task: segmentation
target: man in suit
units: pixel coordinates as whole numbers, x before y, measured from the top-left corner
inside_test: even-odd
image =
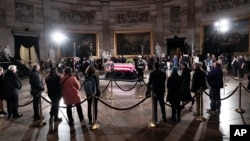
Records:
[[[163,121],[166,122],[166,115],[164,99],[165,88],[166,74],[166,73],[160,70],[160,64],[159,62],[155,62],[155,69],[154,71],[150,73],[148,85],[147,85],[149,90],[150,89],[154,92],[153,97],[154,117],[153,116],[154,123],[157,123],[158,120],[157,115],[157,107],[158,101],[161,108],[162,118]]]

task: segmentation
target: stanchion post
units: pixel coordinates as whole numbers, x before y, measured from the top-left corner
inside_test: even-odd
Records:
[[[40,116],[40,119],[38,125],[37,125],[39,128],[44,126],[45,124],[46,126],[46,122],[43,121],[44,118],[42,112],[42,105],[41,98],[41,94],[40,92],[39,99],[39,104],[40,114],[39,112]]]
[[[236,109],[236,112],[240,113],[244,113],[246,111],[241,108],[241,85],[242,85],[240,81],[239,83],[239,107],[240,108]]]
[[[95,115],[96,110],[95,101],[95,96],[93,93],[92,100],[92,111],[93,119],[94,123],[91,125],[90,129],[95,130],[95,129],[99,129],[100,127],[101,126],[97,123],[96,118],[96,113]]]
[[[152,113],[152,118],[150,122],[148,123],[148,127],[152,128],[156,127],[156,123],[154,121],[154,104],[153,97],[153,93],[154,92],[150,91],[151,95],[152,107],[152,111],[151,109]]]
[[[203,117],[203,91],[202,86],[199,91],[199,97],[200,103],[200,107],[199,111],[200,109],[199,116],[198,118],[197,116],[197,120],[202,122],[207,120],[205,119],[207,118]]]
[[[113,76],[112,76],[110,81],[111,81],[111,96],[109,97],[109,99],[114,100],[114,97],[113,97]],[[113,74],[112,74],[113,75]]]

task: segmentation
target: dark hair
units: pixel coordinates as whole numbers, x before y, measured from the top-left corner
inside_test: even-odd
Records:
[[[72,75],[72,69],[70,67],[66,67],[68,68],[65,68],[64,73],[70,75]]]
[[[182,64],[185,68],[189,67],[187,65],[187,63],[183,62]]]
[[[86,70],[85,73],[89,75],[92,75],[96,73],[96,69],[95,69],[94,65],[89,65]]]
[[[57,74],[56,67],[55,69],[54,67],[50,69],[49,76],[55,76]]]
[[[155,66],[154,64],[155,69],[159,69],[160,67],[160,63],[159,62],[155,62]]]

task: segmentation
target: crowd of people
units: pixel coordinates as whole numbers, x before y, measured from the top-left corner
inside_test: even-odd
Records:
[[[225,66],[225,57],[221,56],[215,57],[207,54],[206,58],[200,62],[198,56],[193,57],[183,56],[178,58],[176,54],[171,60],[166,56],[162,56],[162,58],[152,57],[147,57],[139,56],[133,60],[138,72],[138,78],[144,77],[144,72],[147,64],[149,70],[151,70],[147,86],[148,90],[153,91],[153,104],[154,114],[153,119],[156,124],[158,121],[157,106],[159,102],[161,109],[162,119],[165,123],[167,119],[165,107],[165,101],[170,103],[172,111],[171,120],[176,121],[181,121],[181,111],[184,107],[180,105],[187,105],[190,101],[192,105],[196,103],[196,109],[194,115],[198,116],[202,116],[200,110],[200,97],[201,99],[200,90],[204,90],[209,88],[210,104],[209,112],[214,113],[219,113],[221,105],[220,98],[220,89],[223,88],[223,78]],[[40,103],[41,94],[45,89],[45,83],[48,91],[48,95],[52,103],[49,114],[50,116],[49,121],[50,123],[62,121],[62,118],[58,117],[59,100],[63,99],[66,106],[66,111],[68,119],[68,123],[70,126],[74,125],[74,119],[72,113],[72,108],[76,107],[79,119],[82,124],[85,124],[84,116],[82,111],[79,78],[72,74],[75,70],[81,70],[83,73],[85,78],[89,77],[93,77],[95,81],[95,92],[91,96],[96,96],[100,96],[100,84],[95,61],[91,56],[89,59],[84,58],[82,62],[76,63],[77,60],[70,60],[76,62],[70,65],[66,65],[62,68],[60,68],[60,61],[56,67],[50,65],[47,71],[45,80],[42,80],[40,64],[36,63],[32,65],[32,69],[29,76],[29,81],[31,88],[30,94],[33,96],[33,121],[41,120],[41,112],[39,107]],[[23,114],[18,112],[18,95],[19,91],[22,87],[22,82],[17,74],[17,67],[14,65],[10,65],[5,73],[2,67],[0,67],[0,115],[3,116],[8,115],[8,118],[19,118]],[[97,122],[98,99],[94,97],[94,99],[88,98],[88,114],[89,126]],[[233,67],[236,62],[239,69],[245,69],[245,59],[240,55],[230,62]],[[111,58],[115,62],[119,62],[119,59],[126,63],[126,59],[122,57],[116,58]],[[3,104],[4,99],[7,101],[7,113],[5,112]],[[244,77],[244,72],[239,71],[239,76],[240,78]],[[171,75],[167,76],[166,69],[171,70]],[[165,92],[167,92],[166,100],[164,100]],[[197,96],[194,98],[192,97],[192,93]],[[170,65],[166,63],[170,61]],[[91,107],[95,104],[94,108]],[[86,96],[89,97],[88,93]]]

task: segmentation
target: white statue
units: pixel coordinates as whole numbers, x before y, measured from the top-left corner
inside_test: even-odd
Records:
[[[156,56],[160,57],[161,55],[161,48],[159,44],[157,43],[155,47]]]
[[[104,50],[102,53],[102,57],[103,59],[107,59],[107,52]]]
[[[13,57],[12,53],[10,49],[9,45],[6,45],[3,51],[4,53],[5,58],[9,60],[12,56]]]
[[[52,46],[49,50],[49,57],[53,65],[54,68],[56,61],[55,59],[56,57],[56,52],[54,48]]]

